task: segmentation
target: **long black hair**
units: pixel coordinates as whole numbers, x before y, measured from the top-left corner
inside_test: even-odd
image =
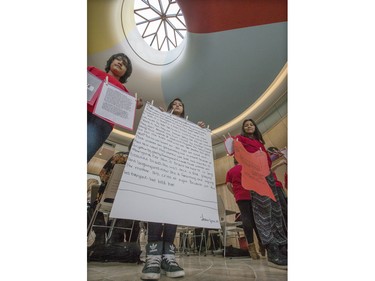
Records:
[[[113,55],[108,59],[108,60],[105,67],[105,71],[108,73],[109,72],[111,63],[115,60],[113,59],[121,59],[125,65],[127,69],[125,73],[119,80],[122,84],[127,82],[127,80],[130,76],[132,72],[132,64],[130,59],[123,53],[118,53]]]
[[[183,118],[185,117],[185,106],[181,99],[179,98],[175,98],[175,99],[171,101],[169,105],[168,104],[167,112],[170,112],[171,111],[173,107],[173,103],[176,101],[177,101],[181,102],[183,109],[183,111],[181,115],[179,116]]]
[[[258,127],[255,122],[251,119],[245,119],[242,124],[241,131],[241,135],[246,137],[250,137],[244,130],[244,126],[247,121],[251,121],[255,127],[255,130],[253,135],[255,139],[256,139],[262,143],[263,144],[265,144],[265,142],[262,136],[262,134],[259,130]]]

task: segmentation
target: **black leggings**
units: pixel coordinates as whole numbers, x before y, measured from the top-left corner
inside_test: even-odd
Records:
[[[252,201],[250,200],[240,200],[236,202],[239,208],[241,215],[241,221],[242,219],[244,233],[246,237],[247,243],[249,244],[254,242],[253,235],[253,230],[255,231],[259,242],[260,238],[255,224],[252,207]]]

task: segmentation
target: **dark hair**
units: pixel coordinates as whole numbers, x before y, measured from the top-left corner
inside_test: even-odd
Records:
[[[170,102],[169,106],[168,104],[167,112],[170,112],[171,111],[173,107],[173,103],[176,101],[182,102],[181,103],[183,107],[183,111],[181,115],[179,116],[183,118],[185,117],[185,108],[184,104],[180,98],[174,98],[176,99],[172,100],[172,102]]]
[[[242,124],[241,131],[242,131],[241,134],[242,136],[249,137],[249,133],[248,135],[244,130],[244,126],[247,121],[251,121],[255,127],[254,135],[255,139],[256,139],[262,143],[262,144],[266,144],[265,143],[263,139],[262,135],[258,128],[258,127],[255,122],[251,119],[245,119]]]
[[[119,80],[122,83],[126,83],[132,72],[132,64],[130,59],[123,53],[119,53],[112,55],[108,60],[105,67],[105,71],[108,73],[109,72],[111,63],[115,60],[113,59],[121,58],[121,59],[124,63],[127,69],[125,73]]]

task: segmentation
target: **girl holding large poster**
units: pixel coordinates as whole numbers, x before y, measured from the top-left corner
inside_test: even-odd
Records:
[[[146,260],[141,277],[142,280],[156,280],[160,278],[160,273],[164,273],[169,277],[175,278],[184,276],[185,274],[184,270],[177,264],[175,256],[175,247],[173,243],[176,235],[177,225],[165,223],[148,222],[148,243],[146,246]],[[168,106],[167,111],[171,113],[184,119],[185,115],[185,110],[183,102],[179,98],[175,98]],[[204,129],[205,125],[201,120],[198,125]]]

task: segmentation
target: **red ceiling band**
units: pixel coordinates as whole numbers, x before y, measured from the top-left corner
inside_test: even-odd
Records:
[[[177,0],[178,3],[183,13],[188,31],[195,33],[206,33],[215,32],[247,27],[287,21],[287,0],[230,0]]]

